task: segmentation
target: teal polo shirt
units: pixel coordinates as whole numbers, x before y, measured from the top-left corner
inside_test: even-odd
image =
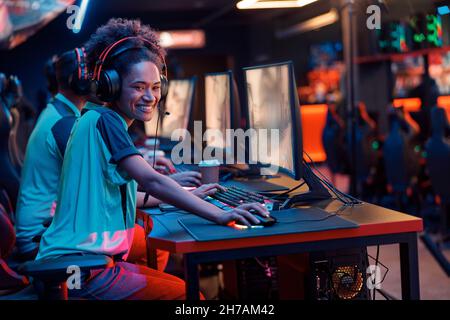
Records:
[[[82,116],[76,121],[70,136],[64,156],[56,211],[51,225],[44,233],[40,243],[37,259],[80,253],[93,253],[119,257],[125,260],[127,256],[132,243],[134,231],[136,203],[137,183],[119,169],[118,164],[122,159],[132,155],[141,155],[135,147],[127,131],[128,127],[124,119],[116,112],[108,108],[91,104],[87,104],[83,110]]]
[[[76,106],[63,95],[58,93],[42,112],[30,137],[27,145],[23,167],[21,173],[21,181],[17,205],[15,228],[16,226],[17,245],[20,252],[28,252],[37,248],[38,244],[32,241],[33,237],[40,235],[44,232],[45,228],[43,224],[46,220],[50,219],[52,215],[52,208],[57,197],[57,193],[62,163],[62,156],[60,146],[58,144],[59,137],[55,136],[55,125],[62,119],[66,117],[80,117],[80,112]]]

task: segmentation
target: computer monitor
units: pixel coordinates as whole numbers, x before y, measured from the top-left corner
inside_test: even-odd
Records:
[[[302,165],[303,153],[300,111],[292,61],[280,63],[244,68],[244,72],[246,87],[247,113],[247,119],[248,129],[267,129],[267,154],[251,148],[249,156],[251,161],[279,167],[280,172],[283,172],[297,180],[302,179]],[[272,151],[271,134],[272,129],[278,130],[279,138],[279,142],[273,145],[274,149]],[[261,148],[260,142],[257,148]]]
[[[169,81],[169,85],[168,94],[162,108],[164,111],[169,113],[169,115],[159,116],[160,122],[158,137],[168,140],[170,140],[173,132],[177,129],[188,129],[188,125],[194,101],[194,96],[196,81],[196,77],[185,79],[175,79]],[[147,137],[155,137],[158,114],[156,113],[152,120],[145,123],[145,130]]]
[[[229,152],[231,147],[229,139],[226,139],[226,129],[234,129],[233,121],[235,114],[235,97],[233,93],[233,84],[232,71],[216,73],[210,73],[205,75],[205,105],[206,127],[205,135],[207,147],[216,148],[221,148]],[[213,130],[219,130],[214,132]]]

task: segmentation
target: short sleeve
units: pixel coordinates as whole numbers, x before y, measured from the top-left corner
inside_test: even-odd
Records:
[[[50,154],[62,164],[63,155],[61,153],[57,145],[57,143],[54,136],[52,132],[50,132],[47,134],[46,141],[46,146]]]
[[[54,139],[53,139],[59,152],[60,157],[63,158],[65,153],[68,141],[73,127],[78,117],[72,116],[67,116],[69,117],[64,117],[55,123],[51,130]]]
[[[103,171],[109,181],[114,184],[121,185],[130,181],[130,177],[124,172],[119,170],[118,163],[125,158],[134,155],[142,155],[136,148],[133,143],[121,120],[118,115],[112,112],[102,114],[97,123],[97,129],[100,140],[103,160],[104,158]]]
[[[128,133],[125,129],[122,122],[118,115],[114,112],[108,112],[102,114],[97,123],[97,128],[104,143],[111,155],[110,162],[114,164],[118,164],[121,160],[129,156],[134,155],[141,155],[134,145]]]

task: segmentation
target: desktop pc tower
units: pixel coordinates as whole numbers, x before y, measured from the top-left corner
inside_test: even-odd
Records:
[[[316,300],[369,300],[369,293],[366,284],[367,279],[366,272],[368,265],[366,247],[359,249],[352,249],[327,252],[316,252],[310,254],[310,270],[307,279],[307,299]]]
[[[241,299],[294,300],[304,299],[309,300],[368,300],[370,296],[367,286],[367,277],[366,272],[368,265],[366,248],[334,251],[317,252],[306,254],[297,254],[275,257],[267,257],[243,259],[224,263],[225,287],[222,293],[222,298]]]
[[[278,269],[276,257],[260,257],[262,258],[244,259],[236,261],[237,277],[239,285],[240,283],[238,292],[241,299],[263,299],[274,300],[279,299],[278,276]]]

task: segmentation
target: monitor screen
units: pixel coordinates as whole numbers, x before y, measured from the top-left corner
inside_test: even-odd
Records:
[[[450,52],[438,52],[434,53],[429,53],[429,73],[430,77],[434,79],[439,90],[439,95],[450,95]]]
[[[227,144],[226,133],[226,129],[231,129],[232,87],[232,76],[231,72],[209,74],[205,75],[205,100],[206,130],[205,134],[207,146],[226,149],[231,147]]]
[[[165,104],[165,111],[171,113],[163,117],[161,135],[163,137],[170,138],[173,132],[177,129],[187,129],[190,115],[191,113],[194,95],[195,77],[190,79],[178,80],[171,80],[169,84],[169,89]]]
[[[247,87],[248,121],[249,127],[258,130],[258,150],[250,148],[250,161],[256,161],[262,164],[272,164],[297,179],[301,179],[302,149],[302,139],[299,104],[294,77],[292,62],[283,63],[249,68],[244,69]],[[259,129],[267,129],[266,146],[262,145],[260,137],[265,133]]]
[[[425,70],[424,67],[424,61],[422,56],[410,56],[403,59],[404,60],[394,61],[391,64],[391,70],[394,77],[394,87],[393,98],[405,98],[411,96],[411,91],[415,88],[420,85]]]
[[[195,77],[194,78],[184,79],[170,80],[167,98],[164,104],[164,111],[171,113],[162,118],[158,136],[170,139],[173,132],[177,129],[187,129],[190,116],[194,99]],[[151,121],[145,123],[146,136],[155,136],[158,113],[155,114]]]

